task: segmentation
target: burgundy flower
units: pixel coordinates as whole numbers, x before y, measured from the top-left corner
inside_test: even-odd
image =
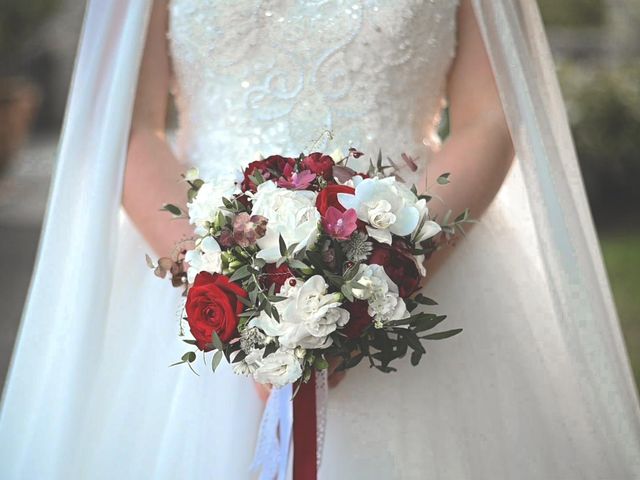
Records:
[[[256,183],[249,177],[255,176],[255,172],[259,172],[265,180],[282,177],[286,165],[290,165],[292,168],[295,164],[295,159],[277,155],[273,155],[261,160],[255,161],[250,163],[244,172],[244,178],[241,184],[241,190],[244,192],[250,191],[255,193],[257,189]]]
[[[319,176],[322,176],[325,180],[329,180],[333,179],[332,170],[335,163],[330,156],[319,152],[315,152],[310,154],[302,160],[302,167],[309,170]]]
[[[352,339],[360,337],[365,329],[372,323],[372,318],[368,313],[368,302],[364,300],[357,300],[353,302],[347,302],[343,305],[346,310],[349,311],[350,315],[349,321],[343,329],[342,332],[346,334],[348,338]]]
[[[382,266],[389,277],[399,288],[399,296],[402,298],[407,298],[418,290],[421,278],[414,258],[403,243],[396,241],[391,245],[376,243],[369,259],[370,263]]]

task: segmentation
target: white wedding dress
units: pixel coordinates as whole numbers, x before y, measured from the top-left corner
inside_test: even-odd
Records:
[[[321,479],[555,480],[568,479],[627,480],[640,476],[637,422],[630,420],[605,372],[598,370],[599,353],[571,348],[581,333],[580,317],[564,322],[544,321],[558,316],[541,261],[542,248],[528,214],[530,206],[517,161],[496,200],[424,292],[439,302],[438,311],[447,314],[446,328],[464,328],[462,335],[426,346],[429,353],[418,368],[402,361],[398,373],[385,375],[361,363],[329,396]],[[442,172],[427,172],[428,161],[439,142],[435,133],[447,72],[455,53],[457,0],[272,0],[171,0],[169,36],[179,117],[176,152],[187,163],[195,163],[207,178],[228,175],[260,154],[295,154],[311,148],[330,152],[352,146],[374,156],[379,149],[395,158],[404,151],[419,159],[418,172],[400,171],[404,180],[420,184]],[[247,478],[262,408],[250,379],[234,376],[226,365],[213,374],[204,362],[195,362],[198,377],[184,366],[167,368],[188,349],[179,339],[180,294],[146,268],[143,255],[151,251],[124,214],[121,219],[113,289],[109,293],[108,319],[94,332],[88,386],[61,418],[51,419],[45,407],[24,420],[4,418],[3,440],[13,431],[30,431],[27,450],[16,449],[3,478],[136,479],[200,478],[241,480]],[[57,435],[39,434],[38,424],[61,427]],[[52,393],[52,405],[62,401],[64,393]],[[49,387],[57,382],[55,369],[50,370]],[[13,374],[13,385],[30,379]],[[7,447],[4,460],[13,455]]]

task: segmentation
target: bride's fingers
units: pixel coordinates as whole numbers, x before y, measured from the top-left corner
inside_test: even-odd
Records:
[[[259,397],[263,403],[266,403],[271,391],[271,386],[269,385],[263,384],[256,382],[254,382],[254,386]]]

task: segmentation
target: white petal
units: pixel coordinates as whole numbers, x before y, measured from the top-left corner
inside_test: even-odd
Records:
[[[369,236],[381,243],[385,243],[391,245],[392,241],[392,235],[388,230],[384,230],[376,229],[370,226],[366,226],[367,232]]]
[[[343,193],[338,193],[337,198],[338,202],[346,209],[351,209],[349,208],[357,209],[358,201],[355,195],[351,194]]]
[[[418,224],[420,217],[418,210],[412,206],[407,206],[396,212],[396,221],[389,227],[392,233],[401,236],[409,235],[414,231]]]

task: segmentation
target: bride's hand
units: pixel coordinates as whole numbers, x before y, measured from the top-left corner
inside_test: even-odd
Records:
[[[343,371],[337,372],[335,371],[339,366],[342,360],[340,357],[331,357],[328,361],[329,365],[328,370],[328,383],[330,388],[335,388],[344,378],[347,372]],[[266,403],[272,387],[270,385],[254,382],[255,389],[259,397],[263,403]]]

